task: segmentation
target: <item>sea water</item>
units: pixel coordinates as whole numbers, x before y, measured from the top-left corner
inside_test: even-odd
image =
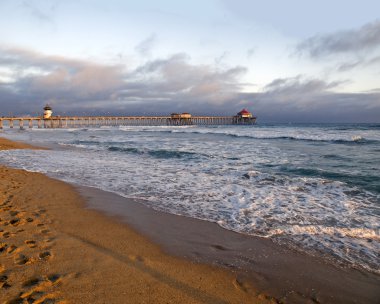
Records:
[[[345,266],[354,267],[380,273],[380,125],[359,124],[355,125],[289,125],[150,127],[111,127],[80,129],[48,129],[16,130],[4,129],[0,135],[13,139],[56,146],[51,150],[34,150],[0,151],[0,163],[10,166],[43,173],[68,182],[89,186],[117,193],[125,197],[141,199],[148,206],[161,211],[214,222],[227,229],[242,233],[271,238],[276,242],[331,260]]]

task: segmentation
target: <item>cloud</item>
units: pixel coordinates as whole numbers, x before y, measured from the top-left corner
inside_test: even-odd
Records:
[[[267,122],[300,122],[305,123],[322,122],[326,123],[361,122],[380,122],[380,90],[373,90],[369,92],[347,93],[338,93],[334,91],[342,82],[329,82],[318,79],[307,79],[302,76],[297,77],[276,79],[267,85],[261,93],[241,93],[237,99],[244,101],[244,105],[253,110],[260,120]]]
[[[185,103],[191,100],[197,100],[201,99],[205,101],[218,104],[223,103],[231,92],[235,92],[240,89],[239,77],[246,72],[246,68],[239,66],[220,70],[213,66],[209,65],[194,65],[190,63],[190,58],[185,54],[177,54],[165,59],[159,59],[148,62],[138,68],[132,73],[128,75],[129,82],[122,94],[125,98],[134,94],[139,93],[139,99],[149,99],[153,98],[166,99],[173,99],[174,96]]]
[[[307,54],[313,58],[319,58],[330,55],[365,52],[374,50],[380,47],[380,20],[375,21],[367,24],[358,29],[347,30],[323,35],[317,35],[309,38],[301,42],[297,47],[297,51],[302,54]]]
[[[365,122],[380,122],[380,92],[356,93],[346,93],[322,92],[319,94],[304,95],[297,98],[297,96],[287,100],[281,99],[274,99],[273,94],[262,93],[251,97],[255,101],[246,105],[252,108],[262,121],[269,122],[290,122],[315,123],[313,122],[334,123]]]
[[[23,0],[22,2],[22,6],[28,11],[29,11],[32,16],[36,19],[41,22],[47,23],[54,24],[54,21],[51,15],[59,5],[59,1],[51,1],[48,8],[43,9],[39,6],[35,4],[35,1],[27,0]]]
[[[330,82],[318,79],[310,79],[300,75],[299,76],[288,78],[279,78],[266,85],[262,91],[258,93],[240,93],[235,100],[241,100],[240,104],[252,110],[259,117],[259,121],[268,122],[301,122],[305,123],[316,122],[380,122],[380,91],[375,90],[370,92],[350,93],[338,93],[334,91],[345,81],[334,82]]]
[[[248,60],[250,58],[256,53],[257,49],[256,47],[251,47],[253,48],[249,48],[247,51],[247,56]]]
[[[147,56],[150,55],[153,48],[157,41],[157,35],[153,33],[147,38],[139,43],[135,48],[135,50],[143,56]]]
[[[362,60],[356,60],[348,62],[345,62],[338,65],[337,70],[339,72],[344,72],[352,70],[358,68],[365,68],[378,67],[380,64],[380,56],[377,56],[366,60],[360,59]]]
[[[323,94],[329,91],[338,87],[347,81],[340,81],[328,82],[318,79],[306,79],[300,75],[295,77],[289,78],[281,78],[273,80],[273,81],[265,86],[264,91],[265,94],[274,98],[279,101],[283,101],[287,102],[293,100],[303,106],[307,105],[308,99],[312,96]]]
[[[99,98],[99,95],[106,97],[112,92],[122,87],[123,83],[123,66],[112,66],[56,56],[49,56],[22,49],[0,49],[0,50],[0,64],[5,67],[14,71],[14,80],[12,87],[13,91],[20,92],[27,91],[30,95],[40,96],[40,98],[70,98],[80,100]]]
[[[15,100],[26,107],[24,100],[28,100],[32,104],[41,104],[50,100],[55,100],[66,111],[83,108],[96,110],[102,108],[124,109],[134,103],[139,103],[142,109],[147,104],[167,102],[185,109],[192,103],[196,103],[200,100],[205,103],[216,104],[222,104],[228,101],[235,92],[240,90],[239,78],[247,70],[243,67],[220,68],[210,65],[196,65],[191,63],[191,58],[185,54],[177,54],[164,59],[158,59],[149,61],[134,70],[128,71],[126,67],[121,65],[108,65],[56,56],[50,56],[19,48],[8,49],[0,47],[0,64],[9,70],[13,70],[13,80],[1,87],[1,96],[6,96],[6,100],[13,100],[14,108],[17,108]],[[161,112],[170,111],[169,106]]]
[[[102,114],[125,115],[138,115],[145,114],[166,115],[172,112],[190,112],[196,115],[232,115],[244,107],[251,109],[262,122],[340,122],[347,121],[360,122],[380,121],[380,90],[353,94],[335,93],[343,81],[329,81],[301,76],[275,79],[264,87],[261,92],[253,93],[241,92],[245,84],[240,81],[247,70],[244,66],[223,67],[213,64],[207,65],[193,64],[188,54],[177,54],[164,58],[150,60],[132,70],[123,65],[110,65],[57,56],[51,56],[19,48],[8,49],[0,47],[0,116],[12,114],[16,115],[40,113],[43,106],[47,101],[52,103],[55,113],[76,115],[81,114],[91,115]]]
[[[219,56],[218,56],[214,59],[215,65],[220,66],[218,65],[222,65],[226,58],[230,55],[229,52],[225,51]]]

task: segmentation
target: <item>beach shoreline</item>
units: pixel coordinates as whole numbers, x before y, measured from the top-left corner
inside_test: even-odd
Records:
[[[314,258],[285,249],[269,240],[241,235],[224,229],[212,223],[158,212],[114,194],[92,188],[76,187],[49,178],[41,174],[0,167],[2,200],[1,213],[2,244],[4,248],[0,254],[5,259],[1,266],[2,286],[0,291],[8,300],[27,299],[43,300],[52,299],[57,302],[82,303],[250,303],[376,303],[380,296],[377,287],[380,280],[379,276],[350,269],[340,269]],[[12,149],[12,144],[8,141],[7,146]]]
[[[156,211],[135,200],[128,199],[113,193],[89,187],[77,186],[75,188],[86,201],[86,207],[118,219],[145,236],[154,243],[158,245],[169,255],[187,259],[199,263],[227,269],[252,286],[261,293],[269,295],[282,303],[303,303],[311,300],[320,303],[349,303],[362,302],[375,303],[380,297],[376,287],[380,281],[380,277],[376,274],[351,268],[343,268],[321,258],[308,255],[275,243],[271,239],[241,234],[225,229],[214,223],[202,220]],[[107,206],[103,205],[104,200],[108,202]]]

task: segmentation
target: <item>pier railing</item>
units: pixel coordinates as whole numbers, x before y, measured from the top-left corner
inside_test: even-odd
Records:
[[[64,116],[55,116],[48,119],[45,119],[41,117],[0,117],[0,129],[3,129],[4,127],[13,128],[17,125],[20,129],[37,127],[38,128],[83,128],[90,127],[113,126],[174,126],[197,125],[250,125],[255,124],[257,118],[242,118],[238,116],[193,116],[190,118],[174,118],[170,116]]]

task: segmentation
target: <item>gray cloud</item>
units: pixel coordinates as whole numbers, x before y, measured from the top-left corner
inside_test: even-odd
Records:
[[[144,56],[150,55],[153,48],[157,41],[157,37],[156,34],[153,33],[147,38],[139,43],[135,48],[135,50],[139,53]]]
[[[318,58],[330,55],[348,53],[357,53],[363,51],[371,51],[380,47],[380,20],[375,21],[367,24],[358,29],[340,31],[335,33],[323,35],[317,35],[307,39],[300,43],[297,47],[297,51],[302,54],[307,54],[313,58]]]
[[[277,79],[266,86],[262,93],[241,93],[237,100],[241,100],[244,105],[253,110],[263,122],[285,122],[283,123],[296,122],[309,123],[316,122],[333,123],[337,122],[341,123],[346,122],[380,122],[380,90],[373,90],[369,92],[353,93],[337,93],[332,90],[336,88],[343,82],[328,82],[317,79],[305,79],[301,76],[291,78]]]
[[[376,67],[380,66],[380,56],[377,56],[366,60],[364,59],[351,61],[349,62],[345,62],[338,65],[337,70],[339,72],[344,72],[352,70],[357,68],[361,68]]]
[[[249,48],[247,51],[247,58],[251,58],[255,53],[257,50],[257,48],[255,47],[251,47],[253,48]]]
[[[59,1],[58,0],[52,1],[51,0],[49,4],[46,8],[46,3],[44,9],[35,3],[35,1],[27,0],[23,0],[22,3],[22,7],[23,7],[30,13],[32,17],[41,22],[45,23],[49,23],[54,25],[54,21],[52,17],[52,15],[56,9],[59,5]]]
[[[7,115],[35,114],[40,112],[43,105],[47,102],[52,103],[56,114],[106,114],[125,115],[152,114],[167,115],[168,113],[186,111],[197,114],[232,115],[244,107],[248,107],[259,117],[259,121],[292,122],[380,121],[380,91],[374,90],[370,92],[351,94],[334,93],[342,82],[330,82],[317,79],[308,79],[302,76],[277,79],[266,85],[260,93],[242,93],[243,84],[240,80],[242,75],[246,72],[246,68],[241,66],[223,68],[213,65],[196,65],[191,63],[190,57],[185,54],[178,54],[162,59],[151,60],[133,70],[129,70],[124,65],[108,65],[56,56],[49,56],[22,49],[10,49],[0,48],[0,64],[3,68],[0,72],[0,116]]]
[[[222,104],[228,100],[232,94],[240,89],[239,77],[247,70],[243,67],[221,69],[207,65],[194,65],[190,63],[190,58],[185,54],[178,54],[165,59],[159,59],[148,62],[134,70],[127,72],[126,66],[116,65],[112,66],[55,56],[48,56],[23,49],[10,49],[0,48],[0,65],[12,71],[14,79],[3,84],[0,88],[0,97],[3,103],[13,104],[16,111],[16,100],[22,109],[21,105],[25,106],[22,111],[26,111],[27,102],[34,104],[38,102],[39,106],[45,102],[54,100],[66,111],[83,108],[96,110],[102,107],[106,109],[111,105],[113,109],[117,107],[125,108],[139,102],[142,109],[145,103],[158,103],[167,102],[176,103],[185,110],[191,102],[201,100],[206,103]],[[169,107],[162,111],[169,111]]]
[[[121,66],[110,66],[56,56],[48,56],[22,49],[0,49],[0,64],[4,67],[6,67],[13,71],[14,81],[7,85],[17,92],[27,92],[32,95],[38,96],[42,99],[57,98],[69,98],[81,100],[96,98],[100,96],[106,98],[112,92],[121,88],[123,84],[123,70]]]
[[[222,62],[226,60],[225,59],[229,56],[229,52],[225,51],[222,54],[214,59],[215,64],[218,66],[224,63]]]
[[[161,93],[181,95],[184,99],[195,98],[202,98],[217,103],[222,103],[226,94],[237,91],[240,88],[239,77],[246,72],[246,68],[238,66],[233,68],[224,69],[220,70],[212,66],[204,65],[194,65],[190,64],[187,55],[183,54],[179,54],[163,60],[157,60],[149,62],[135,71],[132,77],[140,79],[144,74],[146,82],[150,88],[160,95]]]
[[[314,94],[295,99],[291,99],[286,101],[282,100],[273,99],[273,94],[258,94],[251,96],[253,102],[247,103],[247,107],[251,107],[263,122],[282,122],[286,123],[290,122],[311,123],[315,122],[330,123],[367,122],[380,122],[380,92],[358,93],[344,93],[322,92],[319,94]]]
[[[264,90],[264,94],[275,100],[279,102],[286,103],[292,102],[292,104],[301,107],[310,107],[309,101],[311,96],[317,96],[325,94],[331,90],[337,88],[346,81],[334,82],[327,82],[322,80],[316,79],[305,79],[300,75],[292,78],[281,78],[273,80],[272,82],[265,86]]]

